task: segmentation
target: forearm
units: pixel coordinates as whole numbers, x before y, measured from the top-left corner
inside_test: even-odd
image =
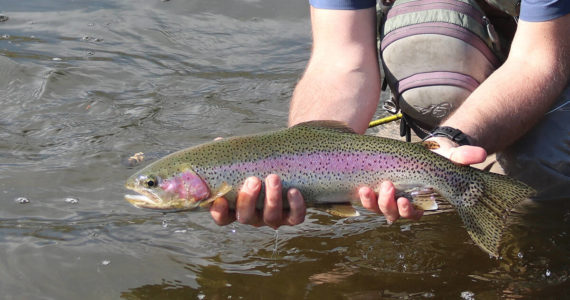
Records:
[[[342,121],[360,133],[364,132],[377,107],[380,91],[380,75],[377,57],[375,27],[375,9],[370,9],[355,11],[339,11],[317,10],[311,7],[311,17],[313,29],[313,48],[310,60],[304,75],[299,82],[294,92],[290,108],[289,125],[312,120],[333,120]]]
[[[554,41],[537,41],[527,36],[518,35],[513,43],[513,47],[507,61],[473,92],[459,108],[442,125],[458,128],[470,136],[475,145],[481,146],[491,153],[502,149],[511,144],[536,124],[552,106],[568,82],[568,52],[564,49],[568,47],[567,37]],[[537,25],[525,23],[520,28],[525,33],[542,30],[527,27]],[[531,43],[542,43],[535,46]],[[552,39],[556,39],[556,35],[552,35]]]
[[[356,71],[334,70],[334,68],[327,68],[328,70],[321,71],[312,69],[308,70],[298,84],[294,92],[291,104],[288,124],[293,125],[301,122],[313,120],[335,120],[344,122],[358,133],[363,133],[374,113],[378,104],[380,86],[378,74],[368,75],[372,72]]]
[[[511,144],[536,124],[544,115],[552,105],[561,91],[561,84],[552,84],[555,76],[547,72],[535,77],[536,73],[529,74],[519,66],[510,66],[504,65],[487,79],[443,125],[459,128],[470,136],[475,145],[483,147],[490,153],[500,150]]]

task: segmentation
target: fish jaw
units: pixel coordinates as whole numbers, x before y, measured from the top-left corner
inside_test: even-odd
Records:
[[[157,210],[168,212],[190,210],[201,208],[201,202],[210,197],[210,192],[206,183],[198,176],[192,172],[186,172],[178,174],[166,179],[162,179],[161,177],[152,175],[136,174],[127,180],[125,187],[130,190],[137,192],[139,195],[125,195],[125,200],[138,208]],[[149,179],[153,182],[152,186],[148,185]]]
[[[179,211],[190,210],[194,209],[199,206],[198,202],[192,201],[188,201],[185,199],[175,199],[163,200],[163,198],[154,197],[154,196],[149,197],[149,196],[143,194],[139,194],[135,195],[127,194],[124,199],[137,208],[155,210],[159,210],[165,212],[174,212]]]

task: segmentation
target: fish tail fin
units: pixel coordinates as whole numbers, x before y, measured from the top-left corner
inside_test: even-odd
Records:
[[[519,203],[535,194],[535,190],[523,183],[507,176],[473,169],[473,180],[460,197],[461,200],[457,203],[456,208],[467,229],[469,234],[476,244],[478,245],[485,251],[494,257],[498,257],[500,244],[506,225],[507,219],[512,209],[516,207]]]

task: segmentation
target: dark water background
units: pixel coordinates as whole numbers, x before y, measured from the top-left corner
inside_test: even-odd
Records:
[[[563,298],[570,293],[570,205],[562,203],[536,204],[522,208],[520,214],[514,215],[501,259],[491,259],[471,242],[455,212],[424,217],[420,222],[401,221],[387,227],[384,218],[365,213],[354,219],[339,219],[312,209],[303,225],[275,230],[234,224],[218,228],[207,213],[162,214],[135,209],[123,200],[125,178],[139,168],[124,163],[135,152],[145,152],[146,163],[171,152],[221,136],[231,136],[285,127],[289,99],[310,53],[310,32],[307,3],[303,0],[288,1],[270,0],[193,0],[14,1],[0,0],[0,14],[9,18],[0,23],[0,293],[3,299],[322,299],[428,298],[479,299],[510,298]],[[19,204],[18,197],[28,198],[29,203]]]

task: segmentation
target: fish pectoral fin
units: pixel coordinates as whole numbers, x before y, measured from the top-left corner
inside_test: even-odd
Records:
[[[344,218],[351,217],[359,216],[361,214],[349,203],[341,203],[339,204],[322,204],[324,205],[321,205],[325,207],[325,211],[330,214],[335,216]]]
[[[202,208],[206,208],[208,207],[217,199],[224,196],[232,190],[232,186],[228,184],[224,181],[220,186],[215,193],[214,193],[207,199],[200,202],[199,206]]]
[[[414,208],[424,210],[437,210],[438,208],[437,199],[442,200],[442,197],[433,188],[427,187],[418,187],[413,189],[400,192],[396,193],[396,197],[405,197],[409,199]]]

